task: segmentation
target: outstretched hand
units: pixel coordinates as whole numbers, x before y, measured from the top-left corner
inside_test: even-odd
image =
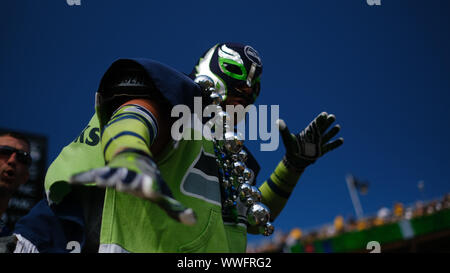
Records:
[[[315,162],[318,158],[342,145],[344,141],[342,137],[332,141],[331,140],[340,130],[340,126],[336,125],[326,132],[330,126],[334,123],[336,119],[334,115],[322,112],[302,131],[297,134],[291,134],[285,122],[280,119],[277,121],[282,139],[286,149],[285,161],[300,171]]]
[[[179,202],[175,200],[169,188],[160,175],[159,169],[150,156],[134,152],[127,152],[126,151],[118,154],[104,167],[91,170],[73,175],[69,182],[73,184],[89,184],[94,183],[100,187],[110,187],[122,192],[126,192],[154,203],[161,207],[170,217],[186,225],[194,225],[196,222],[196,217],[194,212],[191,208],[187,208]]]

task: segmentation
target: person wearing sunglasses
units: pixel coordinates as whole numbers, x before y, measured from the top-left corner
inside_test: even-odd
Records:
[[[29,168],[31,164],[30,147],[30,143],[26,137],[17,133],[9,132],[0,134],[0,216],[4,214],[7,208],[10,199],[19,186],[27,182],[29,175]]]

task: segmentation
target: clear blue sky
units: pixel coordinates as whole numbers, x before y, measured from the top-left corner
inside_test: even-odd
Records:
[[[391,207],[395,201],[410,203],[423,197],[429,199],[450,192],[449,153],[450,116],[448,112],[450,84],[450,2],[434,0],[381,0],[381,6],[368,6],[365,0],[249,1],[131,1],[81,0],[81,6],[68,6],[65,0],[42,1],[30,0],[4,0],[0,12],[0,90],[1,94],[0,127],[48,135],[49,145],[49,164],[64,146],[77,136],[93,113],[94,97],[100,78],[113,60],[122,57],[145,57],[155,59],[184,72],[190,72],[197,59],[204,50],[221,41],[237,41],[251,44],[260,52],[264,66],[261,95],[258,104],[280,104],[280,114],[293,132],[301,130],[320,112],[325,111],[336,115],[345,143],[341,148],[329,154],[307,169],[275,225],[280,230],[287,231],[296,226],[308,228],[332,221],[336,215],[351,216],[354,212],[345,182],[345,175],[351,173],[370,182],[369,194],[361,199],[364,211],[371,214],[383,206]],[[259,183],[270,174],[284,153],[284,146],[274,152],[258,152],[259,143],[249,142],[249,147],[255,153],[262,167]],[[425,180],[425,194],[421,195],[416,187],[419,180]]]

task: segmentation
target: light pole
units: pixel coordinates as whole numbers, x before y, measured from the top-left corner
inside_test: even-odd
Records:
[[[363,212],[362,208],[357,191],[356,187],[355,186],[355,181],[353,176],[349,174],[349,175],[346,176],[347,187],[348,187],[349,192],[356,214],[358,220],[363,218]]]

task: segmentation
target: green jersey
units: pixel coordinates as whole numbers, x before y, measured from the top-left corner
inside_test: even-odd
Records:
[[[104,199],[100,231],[100,252],[246,252],[246,235],[245,206],[238,203],[239,219],[238,223],[226,221],[227,217],[222,214],[220,186],[218,176],[218,169],[212,141],[206,139],[198,140],[184,140],[170,143],[163,153],[155,159],[163,178],[171,190],[175,199],[194,210],[197,216],[197,223],[193,226],[185,226],[168,217],[165,212],[155,204],[126,193],[119,192],[111,188],[106,189]],[[104,160],[99,137],[99,121],[95,114],[89,124],[77,139],[64,148],[60,154],[51,165],[46,175],[45,186],[50,202],[60,202],[71,189],[67,182],[72,174],[104,166]]]

